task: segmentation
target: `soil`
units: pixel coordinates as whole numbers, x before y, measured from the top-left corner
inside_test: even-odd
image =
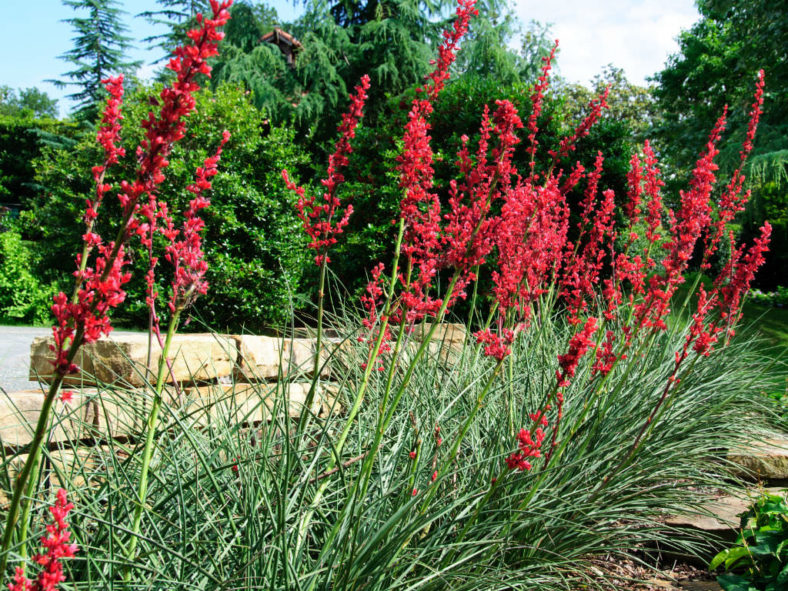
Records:
[[[625,591],[718,591],[722,589],[716,581],[715,576],[706,569],[701,569],[691,565],[677,562],[670,565],[664,565],[657,570],[630,559],[615,558],[611,557],[594,561],[594,573],[598,578],[597,583],[604,588]]]

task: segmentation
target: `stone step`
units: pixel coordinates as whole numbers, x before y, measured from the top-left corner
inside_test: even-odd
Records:
[[[309,378],[313,375],[316,340],[309,338],[284,339],[276,337],[249,335],[237,335],[232,337],[236,344],[238,355],[234,370],[235,380],[250,382],[277,380],[281,379],[292,380],[300,377]],[[321,359],[322,370],[321,377],[329,378],[328,359],[328,351],[324,349]]]
[[[722,495],[709,500],[703,505],[704,513],[682,515],[678,516],[669,516],[665,518],[665,523],[675,527],[714,535],[727,540],[735,538],[738,533],[740,521],[739,515],[746,511],[760,491],[753,490],[750,494],[730,495]],[[765,494],[786,495],[786,489],[780,487],[764,488]]]
[[[740,474],[745,477],[754,477],[767,482],[788,480],[788,437],[776,435],[761,442],[754,442],[738,450],[729,452],[726,459],[742,469]]]
[[[162,351],[155,341],[151,351],[150,365],[147,364],[148,350],[148,335],[140,333],[126,333],[121,335],[115,335],[84,346],[80,350],[74,362],[81,368],[77,373],[66,377],[65,383],[70,385],[93,386],[113,383],[128,387],[140,387],[156,381],[155,375],[148,371],[146,367],[157,368]],[[235,339],[226,336],[210,334],[184,334],[175,336],[171,345],[172,373],[167,374],[167,383],[182,382],[209,381],[231,376],[238,358],[238,346]],[[29,380],[50,383],[54,376],[52,363],[54,355],[50,348],[53,343],[52,337],[38,337],[31,343]]]
[[[294,383],[217,385],[187,388],[177,393],[173,387],[165,390],[164,401],[167,406],[180,411],[179,415],[188,425],[201,426],[217,421],[227,424],[254,423],[270,420],[277,400],[282,400],[286,387],[288,402],[287,414],[296,418],[303,410],[311,384],[303,382]],[[54,405],[50,443],[139,435],[143,430],[151,405],[151,391],[138,389],[108,391],[90,388],[77,390],[68,404],[58,399]],[[9,394],[0,399],[0,446],[9,450],[30,444],[39,417],[45,394],[38,389]],[[313,414],[322,416],[342,410],[335,404],[336,386],[329,385],[319,387],[310,410]],[[161,415],[163,420],[168,416],[166,412]]]

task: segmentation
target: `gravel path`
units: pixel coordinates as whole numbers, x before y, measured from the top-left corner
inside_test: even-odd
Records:
[[[36,388],[39,384],[28,381],[28,376],[30,345],[35,337],[51,334],[51,328],[41,327],[0,326],[0,387],[7,392]]]

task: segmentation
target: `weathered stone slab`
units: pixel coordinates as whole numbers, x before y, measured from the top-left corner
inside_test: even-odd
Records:
[[[743,449],[729,453],[727,459],[731,462],[741,467],[744,474],[753,475],[762,480],[788,480],[788,440],[781,438],[772,438],[762,442],[755,442]]]
[[[239,354],[235,374],[237,379],[250,382],[276,380],[280,379],[293,380],[299,377],[310,377],[313,373],[314,358],[316,343],[314,339],[284,339],[277,337],[272,337],[249,335],[234,336]],[[329,377],[328,367],[321,372],[322,377]],[[327,359],[327,352],[324,352],[323,362]]]
[[[138,387],[155,382],[155,376],[146,369],[148,346],[148,334],[131,334],[115,335],[82,347],[75,361],[80,368],[79,373],[66,377],[66,383],[74,385],[97,385],[113,383],[131,387]],[[167,374],[167,383],[204,381],[231,376],[237,357],[236,341],[232,338],[213,334],[184,334],[175,336],[171,345],[172,373]],[[49,347],[53,342],[51,337],[39,337],[34,340],[31,346],[30,379],[49,383],[53,377],[51,360],[55,358]],[[152,349],[150,367],[156,370],[161,353],[159,346],[155,342]]]
[[[441,323],[436,328],[431,340],[441,342],[455,346],[462,346],[466,337],[466,325],[459,323]],[[413,336],[417,341],[422,341],[430,331],[432,324],[427,322],[418,325],[414,328]]]
[[[432,336],[428,351],[430,355],[435,356],[443,363],[451,363],[458,360],[465,344],[466,334],[466,328],[464,324],[458,323],[441,323],[436,328]],[[423,323],[416,326],[413,332],[412,337],[416,343],[421,343],[424,339],[428,335],[432,325],[431,323]]]
[[[317,335],[317,331],[316,327],[295,327],[293,330],[293,337],[298,338],[310,338],[314,339]],[[328,328],[324,326],[322,338],[337,339],[342,337],[336,329]]]
[[[123,400],[118,400],[104,392],[93,389],[86,389],[74,394],[67,404],[58,398],[54,403],[50,421],[51,428],[48,437],[50,443],[72,440],[117,437],[139,433],[144,425],[148,407],[144,392],[134,391],[123,392]],[[39,418],[45,395],[41,390],[29,390],[10,394],[0,400],[0,445],[5,448],[24,446],[30,443]]]
[[[183,402],[183,412],[200,425],[213,420],[220,420],[227,423],[254,423],[270,420],[274,409],[281,413],[284,402],[284,388],[287,388],[288,412],[289,417],[299,417],[303,409],[311,384],[307,382],[292,382],[294,383],[266,384],[255,384],[215,385],[191,388],[186,391]],[[336,412],[340,410],[335,403],[336,388],[320,384],[314,397],[310,409],[313,414],[323,416],[332,411]]]
[[[711,515],[691,515],[669,516],[664,520],[667,524],[677,527],[690,529],[718,535],[722,537],[729,537],[735,534],[740,522],[739,515],[747,510],[754,500],[744,495],[739,496],[727,495],[709,501],[703,506]],[[765,494],[785,495],[785,489],[777,487],[764,489]]]
[[[285,388],[287,389],[289,417],[297,417],[302,412],[310,386],[308,382],[284,383],[277,384],[220,384],[182,389],[179,395],[173,388],[165,389],[164,403],[174,409],[180,408],[180,415],[188,425],[201,426],[212,420],[220,419],[224,422],[258,422],[270,419],[274,409],[281,413]],[[66,403],[57,398],[50,420],[49,443],[130,436],[139,436],[144,430],[152,402],[152,391],[143,389],[104,391],[96,389],[84,389],[73,393],[71,401]],[[0,399],[0,445],[5,449],[17,448],[31,443],[44,401],[44,393],[39,390],[29,390],[10,394]],[[337,386],[321,384],[313,400],[310,412],[321,416],[342,410],[334,404]],[[159,420],[169,422],[167,413],[162,413]]]

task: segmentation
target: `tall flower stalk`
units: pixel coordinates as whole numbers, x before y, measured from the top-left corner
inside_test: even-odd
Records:
[[[28,514],[29,498],[23,498],[40,455],[48,427],[52,406],[65,377],[79,370],[74,361],[82,345],[93,343],[113,330],[108,313],[125,299],[124,285],[131,277],[125,268],[129,263],[126,246],[133,236],[145,233],[140,227],[140,210],[143,197],[155,195],[165,178],[164,173],[173,144],[185,136],[185,119],[195,108],[193,93],[200,89],[195,80],[198,74],[210,75],[210,67],[206,60],[217,54],[217,43],[224,35],[216,29],[227,22],[232,0],[211,0],[212,18],[198,17],[199,28],[189,32],[190,45],[177,48],[168,67],[176,73],[176,79],[172,86],[163,88],[160,97],[161,110],[158,117],[152,112],[142,124],[146,134],[136,152],[139,164],[133,182],[121,181],[118,195],[122,216],[115,239],[106,243],[92,230],[102,198],[112,188],[103,181],[107,167],[117,162],[123,151],[118,146],[122,78],[108,79],[109,96],[97,138],[105,153],[104,164],[93,169],[96,186],[96,198],[87,202],[85,243],[82,254],[78,258],[74,296],[70,299],[62,292],[55,296],[52,308],[57,323],[53,328],[54,376],[43,402],[39,418],[31,442],[28,457],[16,481],[5,525],[0,553],[0,572],[4,572],[21,507],[24,515]],[[98,253],[92,266],[88,262],[88,255],[94,250]],[[18,542],[25,545],[26,533]]]
[[[323,321],[325,302],[325,286],[330,247],[338,242],[336,236],[342,233],[353,212],[353,204],[343,204],[337,195],[337,189],[344,181],[342,170],[348,163],[348,157],[352,152],[351,140],[355,137],[356,129],[363,116],[363,109],[370,86],[370,77],[364,74],[352,94],[350,107],[343,117],[338,129],[340,137],[335,144],[334,152],[330,155],[326,178],[320,182],[325,189],[320,202],[315,195],[307,196],[305,188],[292,181],[286,169],[281,172],[285,185],[299,197],[296,206],[298,216],[301,220],[305,231],[311,240],[308,246],[316,252],[314,260],[319,269],[317,329],[313,369],[313,380],[304,405],[304,409],[310,409],[319,380],[323,341]],[[302,427],[309,413],[303,412],[301,418]]]
[[[145,425],[145,443],[142,454],[140,478],[138,483],[137,498],[131,529],[131,537],[127,550],[127,560],[132,563],[135,556],[143,510],[147,498],[149,470],[153,452],[155,435],[163,399],[163,389],[167,375],[172,369],[169,355],[173,337],[177,331],[181,315],[199,296],[207,292],[208,286],[205,276],[208,266],[203,256],[201,233],[205,224],[198,214],[201,210],[209,206],[210,202],[205,196],[205,192],[211,189],[211,178],[217,174],[217,167],[223,147],[230,137],[229,132],[225,131],[221,142],[214,155],[205,159],[204,166],[197,169],[195,182],[186,189],[193,194],[181,230],[175,228],[172,218],[166,216],[166,225],[161,231],[170,242],[166,249],[165,257],[174,269],[169,302],[170,318],[166,335],[163,339],[156,320],[154,331],[161,349],[151,410]],[[125,576],[130,578],[130,569]],[[154,305],[152,299],[148,305]]]

